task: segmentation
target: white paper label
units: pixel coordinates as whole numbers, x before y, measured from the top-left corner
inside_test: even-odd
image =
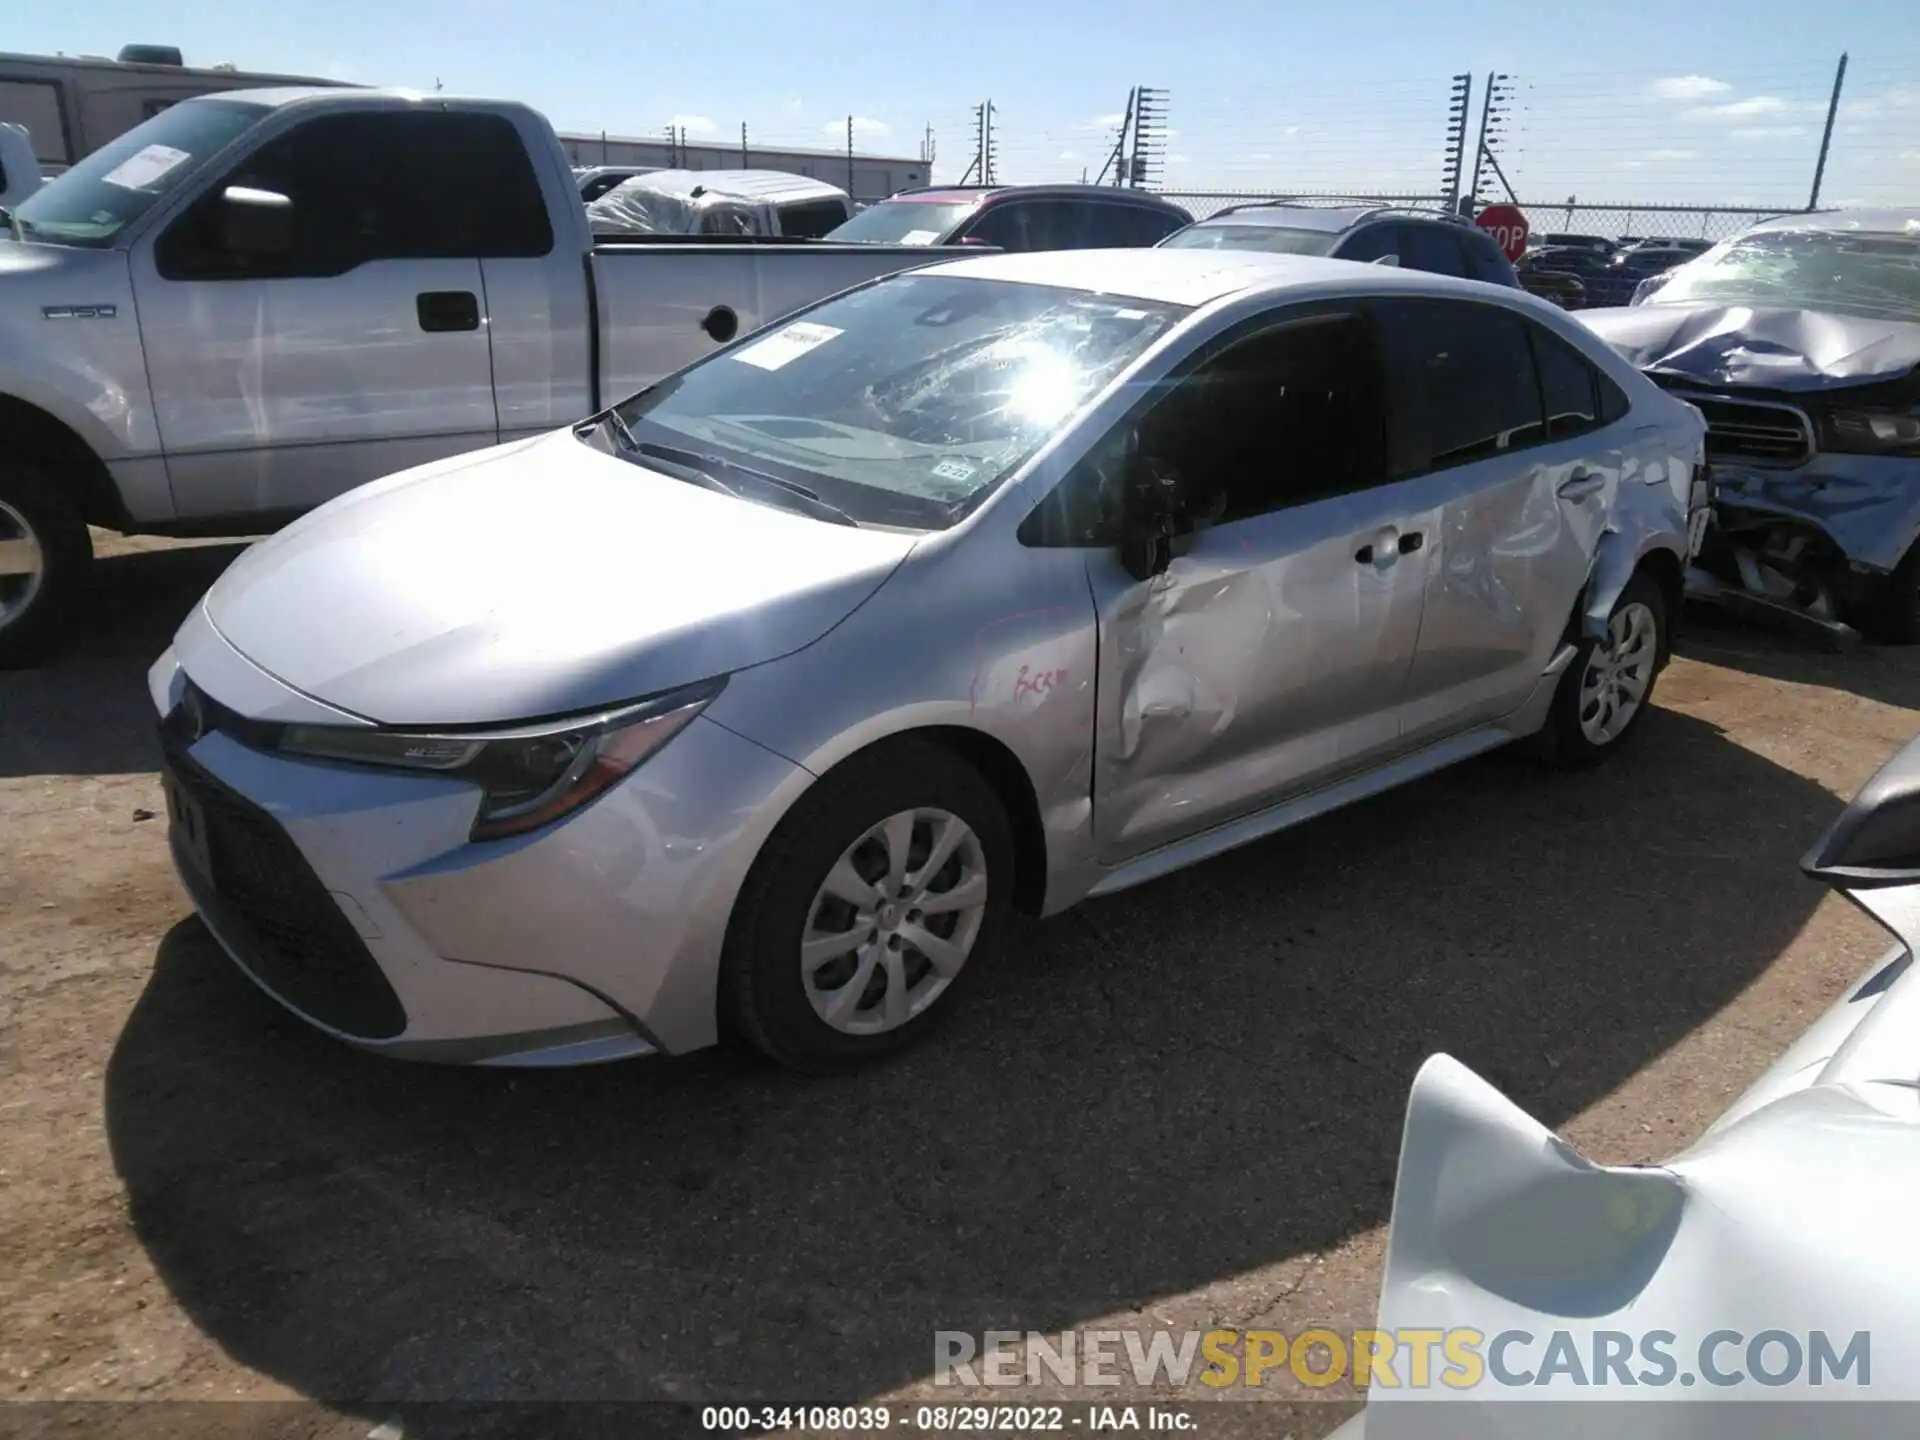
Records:
[[[932,468],[932,474],[936,477],[958,483],[965,483],[973,477],[977,467],[967,462],[951,459],[947,459],[940,462]]]
[[[899,243],[905,245],[919,246],[933,244],[939,237],[939,232],[927,230],[915,230],[905,233]]]
[[[732,358],[770,371],[777,370],[842,333],[841,329],[798,321],[736,353]]]
[[[154,144],[144,147],[102,178],[105,183],[132,190],[139,190],[151,185],[191,158],[190,153],[170,146]]]

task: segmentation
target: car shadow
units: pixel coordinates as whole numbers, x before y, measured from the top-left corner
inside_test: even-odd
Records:
[[[214,580],[246,547],[246,541],[222,541],[105,555],[94,561],[94,581],[72,645],[37,668],[0,671],[0,779],[28,775],[102,775],[152,771],[159,764],[153,710],[146,689],[146,671]]]
[[[1786,635],[1698,605],[1688,612],[1686,627],[1676,647],[1680,654],[1751,675],[1847,692],[1876,702],[1920,710],[1920,667],[1912,663],[1913,647],[1864,643],[1851,650],[1837,652],[1809,639]]]
[[[1519,755],[1494,755],[1143,888],[1012,930],[1008,952],[942,1032],[895,1062],[850,1078],[807,1082],[722,1053],[543,1074],[408,1066],[363,1055],[312,1033],[250,987],[192,920],[169,932],[105,1075],[109,1138],[139,1236],[184,1310],[238,1360],[316,1398],[375,1414],[378,1400],[857,1399],[928,1375],[936,1329],[1060,1329],[1325,1247],[1387,1220],[1406,1087],[1428,1054],[1452,1052],[1549,1125],[1562,1123],[1610,1093],[1744,990],[1797,934],[1823,892],[1796,874],[1797,853],[1840,807],[1828,792],[1678,714],[1651,711],[1633,748],[1596,772],[1546,775]]]

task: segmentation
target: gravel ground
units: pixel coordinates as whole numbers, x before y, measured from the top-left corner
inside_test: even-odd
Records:
[[[1422,1058],[1447,1050],[1602,1162],[1657,1160],[1686,1145],[1884,946],[1871,924],[1797,875],[1796,858],[1849,794],[1917,727],[1920,652],[1822,655],[1745,630],[1695,625],[1632,751],[1598,774],[1554,776],[1500,754],[1134,892],[1014,930],[1005,960],[933,1045],[866,1076],[805,1083],[722,1053],[553,1075],[441,1070],[370,1059],[310,1033],[249,987],[194,921],[168,865],[143,669],[236,547],[110,542],[90,641],[51,669],[0,675],[0,1390],[13,1400],[326,1400],[335,1411],[223,1408],[221,1434],[362,1434],[400,1401],[953,1399],[930,1385],[934,1330],[1361,1326],[1371,1321],[1405,1089]],[[1339,1406],[1286,1411],[1299,1434],[1325,1430]],[[58,1427],[74,1413],[9,1407]],[[165,1411],[201,1431],[204,1413]]]

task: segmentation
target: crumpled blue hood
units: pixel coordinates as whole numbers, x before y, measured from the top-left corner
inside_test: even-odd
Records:
[[[1657,304],[1574,312],[1577,316],[1639,369],[1680,376],[1714,387],[1750,387],[1789,391],[1814,391],[1899,378],[1920,365],[1920,324],[1815,311],[1715,303]]]

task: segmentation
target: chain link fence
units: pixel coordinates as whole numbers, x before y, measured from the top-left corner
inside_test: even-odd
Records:
[[[1533,234],[1564,233],[1599,236],[1610,239],[1695,239],[1717,242],[1734,236],[1760,220],[1785,213],[1781,208],[1688,206],[1668,204],[1610,204],[1523,202],[1519,204]]]

